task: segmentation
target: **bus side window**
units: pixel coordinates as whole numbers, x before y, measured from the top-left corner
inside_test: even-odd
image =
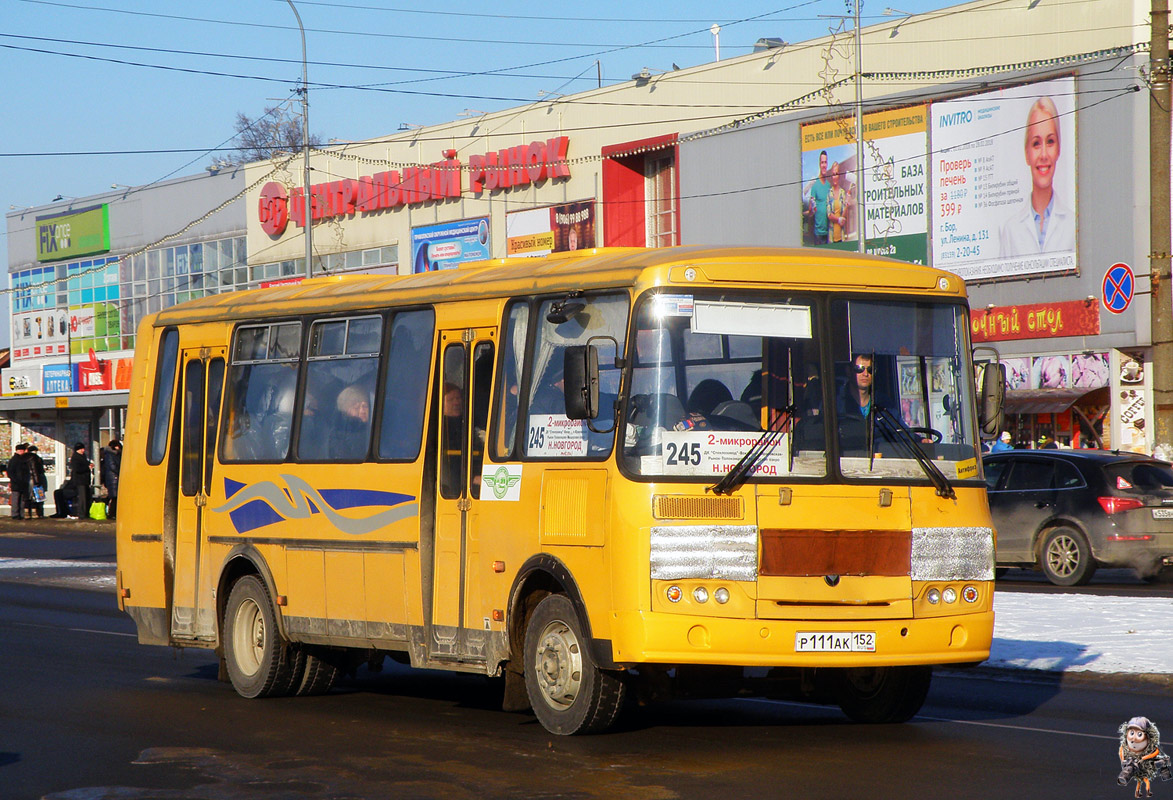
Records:
[[[169,427],[168,422],[174,396],[178,353],[178,330],[172,329],[166,331],[163,335],[157,368],[158,377],[155,389],[151,420],[147,458],[149,464],[156,465],[162,462],[166,452]]]
[[[445,350],[443,356],[441,385],[440,454],[440,493],[442,498],[453,499],[461,496],[465,459],[464,434],[467,424],[465,389],[465,352],[461,345],[450,345]]]
[[[284,461],[288,452],[297,382],[301,324],[293,322],[243,328],[238,331],[228,383],[229,395],[223,449],[223,461]]]
[[[358,318],[322,320],[313,323],[310,335],[305,392],[302,400],[301,423],[297,453],[299,460],[326,461],[360,461],[365,459],[369,450],[379,353],[382,337],[382,317],[368,316]]]
[[[478,342],[475,348],[473,357],[472,426],[470,445],[471,451],[470,492],[473,499],[479,499],[480,495],[481,475],[484,458],[485,445],[493,371],[494,349],[492,342]]]
[[[434,328],[434,312],[430,309],[398,313],[392,321],[390,351],[386,373],[378,448],[378,457],[382,459],[411,461],[417,458],[420,450],[427,396]]]
[[[520,366],[524,361],[528,329],[529,307],[526,302],[517,302],[510,308],[504,334],[502,372],[498,392],[500,399],[498,413],[500,422],[497,428],[494,456],[504,459],[512,456],[515,446],[520,396],[521,376]]]

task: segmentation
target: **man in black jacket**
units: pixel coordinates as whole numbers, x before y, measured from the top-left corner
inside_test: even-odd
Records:
[[[28,502],[29,518],[44,518],[44,501],[47,488],[47,478],[43,459],[39,455],[39,451],[36,446],[30,444],[27,449],[27,460],[30,476],[29,485],[30,483]]]
[[[12,518],[19,519],[24,518],[25,512],[29,510],[29,483],[31,475],[27,455],[27,444],[21,443],[15,447],[15,453],[8,463],[6,472],[9,478],[10,492],[11,499],[10,504]]]
[[[102,485],[107,488],[107,519],[116,520],[118,489],[122,445],[118,439],[111,439],[106,449],[102,451],[101,460],[100,477]]]
[[[79,442],[74,445],[70,463],[70,481],[76,490],[75,515],[71,518],[81,518],[88,517],[89,510],[92,499],[91,486],[93,478],[92,471],[92,463],[86,454],[86,444]]]

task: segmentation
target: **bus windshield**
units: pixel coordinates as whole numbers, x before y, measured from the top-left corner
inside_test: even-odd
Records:
[[[811,296],[658,294],[644,299],[636,311],[629,396],[622,434],[624,464],[633,475],[720,480],[755,444],[759,450],[746,470],[750,480],[829,476],[828,452],[836,456],[838,472],[846,478],[931,480],[929,461],[949,480],[978,477],[964,306],[885,299],[833,299],[829,303]]]

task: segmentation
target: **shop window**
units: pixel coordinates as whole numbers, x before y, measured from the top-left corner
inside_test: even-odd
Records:
[[[671,246],[679,243],[679,216],[676,135],[665,136],[603,148],[603,242],[605,246]]]
[[[676,231],[676,190],[674,155],[670,152],[645,159],[646,244],[651,247],[665,247],[677,244]]]

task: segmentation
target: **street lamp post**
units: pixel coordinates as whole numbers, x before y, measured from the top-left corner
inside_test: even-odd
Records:
[[[296,17],[301,37],[303,61],[303,74],[302,87],[299,92],[301,96],[303,113],[303,145],[304,163],[303,186],[303,204],[305,243],[305,274],[307,278],[312,277],[312,255],[313,251],[312,240],[312,208],[310,152],[308,85],[308,65],[304,27],[299,14],[292,0],[286,0]]]
[[[856,150],[856,183],[857,193],[855,206],[856,212],[856,231],[859,253],[865,253],[865,204],[864,200],[865,176],[863,132],[862,74],[860,14],[863,0],[855,0],[853,13],[855,56],[855,128]]]

